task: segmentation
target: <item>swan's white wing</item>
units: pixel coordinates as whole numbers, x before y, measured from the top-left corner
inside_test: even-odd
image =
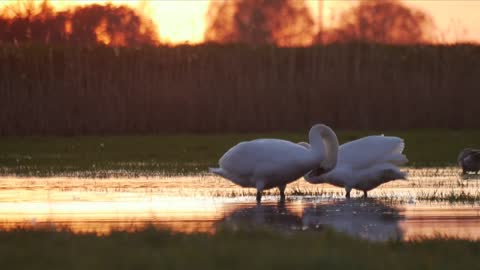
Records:
[[[374,188],[384,183],[394,180],[398,180],[402,179],[406,180],[406,173],[402,172],[398,167],[393,164],[389,163],[377,163],[365,169],[361,169],[355,172],[355,175],[349,180],[351,185],[357,188],[369,190]]]
[[[368,136],[344,144],[339,147],[338,163],[342,166],[348,166],[355,170],[369,167],[377,163],[381,163],[386,162],[397,165],[402,165],[408,161],[402,153],[405,147],[403,139],[397,137],[385,136]]]

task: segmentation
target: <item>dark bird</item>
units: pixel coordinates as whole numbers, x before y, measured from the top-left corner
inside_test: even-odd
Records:
[[[457,160],[458,164],[462,167],[463,173],[464,175],[468,172],[475,172],[477,175],[480,168],[480,150],[476,149],[469,148],[465,148],[465,149],[461,151],[459,155]]]

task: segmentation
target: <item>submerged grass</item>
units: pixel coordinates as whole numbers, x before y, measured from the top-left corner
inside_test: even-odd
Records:
[[[134,233],[114,232],[107,236],[99,237],[93,234],[74,234],[70,232],[45,230],[31,231],[20,229],[7,232],[0,232],[0,263],[4,269],[182,269],[316,269],[320,267],[335,269],[436,269],[473,269],[478,266],[478,255],[480,251],[480,242],[442,238],[419,241],[405,242],[392,241],[383,243],[371,242],[353,238],[328,230],[321,232],[293,232],[286,234],[266,230],[240,231],[222,230],[213,235],[200,233],[190,234],[177,234],[151,228]]]
[[[457,190],[452,190],[448,191],[440,189],[427,192],[420,189],[412,189],[408,195],[397,194],[394,192],[380,192],[379,194],[369,195],[369,197],[386,203],[399,204],[416,202],[451,203],[473,204],[477,205],[480,201],[480,190],[473,191]],[[297,200],[300,196],[303,200],[308,198],[335,200],[344,200],[345,196],[345,192],[344,189],[339,188],[335,190],[319,188],[304,188],[294,187],[292,188],[288,188],[286,192],[287,200]],[[214,197],[234,198],[243,197],[249,197],[254,199],[256,192],[253,190],[234,190],[210,192],[207,195]],[[274,190],[264,191],[264,196],[272,196],[279,197],[278,191]],[[356,199],[363,200],[361,192],[357,192],[353,191],[352,198]]]
[[[4,175],[27,175],[40,176],[67,175],[93,177],[122,176],[195,174],[207,171],[208,166],[215,166],[222,154],[232,146],[241,141],[262,137],[282,138],[294,141],[308,141],[305,133],[273,133],[259,134],[188,135],[126,136],[94,136],[72,137],[0,137],[0,173]],[[399,136],[405,139],[406,145],[405,151],[410,161],[408,165],[414,167],[454,165],[459,151],[466,147],[478,147],[480,143],[480,130],[464,130],[460,131],[444,130],[432,130],[390,131],[386,132],[378,131],[337,131],[341,143],[356,139],[367,135],[384,133],[388,135]]]

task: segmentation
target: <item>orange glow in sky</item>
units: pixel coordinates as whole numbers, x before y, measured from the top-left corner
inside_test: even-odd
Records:
[[[461,41],[471,41],[480,42],[480,1],[460,0],[439,1],[435,0],[406,0],[405,2],[409,5],[423,10],[432,16],[437,27],[438,35],[440,35],[440,41],[452,42]]]
[[[471,41],[480,42],[480,16],[478,16],[480,9],[480,1],[468,0],[402,0],[406,5],[423,11],[432,17],[436,27],[436,35],[439,42],[456,42]],[[357,1],[349,0],[323,0],[323,17],[324,25],[327,27],[335,20],[340,12],[356,4]],[[318,13],[320,0],[308,0],[314,16],[318,18]]]
[[[160,1],[138,0],[83,0],[68,1],[62,0],[50,0],[49,3],[59,10],[74,6],[96,3],[101,4],[111,3],[117,5],[123,4],[134,8],[147,17],[153,20],[157,27],[162,42],[175,43],[200,43],[203,39],[203,34],[205,27],[204,19],[209,5],[209,1],[196,0],[192,1],[164,0]]]
[[[77,0],[73,1],[59,0],[49,0],[51,4],[59,10],[76,5],[82,5],[94,3],[101,3],[124,4],[136,9],[153,20],[158,27],[161,41],[172,43],[198,43],[202,41],[205,28],[205,17],[209,4],[208,0],[126,0]],[[480,18],[478,14],[480,10],[480,1],[459,0],[447,0],[443,1],[433,0],[402,0],[412,7],[420,8],[432,16],[437,27],[437,34],[439,41],[449,42],[468,41],[480,42]],[[334,21],[339,12],[355,3],[357,1],[335,0],[323,0],[323,20],[326,27]],[[320,0],[306,0],[311,8],[313,16],[318,19],[318,13]],[[11,4],[14,0],[0,0],[0,5]],[[40,3],[43,0],[34,0]]]

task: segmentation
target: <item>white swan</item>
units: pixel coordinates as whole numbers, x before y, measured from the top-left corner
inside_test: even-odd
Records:
[[[306,148],[290,141],[275,139],[259,139],[240,143],[231,148],[220,158],[219,162],[220,168],[210,168],[210,172],[217,174],[243,187],[253,187],[257,189],[257,202],[261,202],[262,190],[278,187],[280,191],[281,201],[285,199],[284,191],[287,184],[298,179],[311,170],[317,168],[317,171],[326,172],[331,170],[336,166],[338,147],[338,141],[336,136],[332,129],[325,125],[321,124],[317,124],[312,127],[309,132],[309,140],[312,147]]]
[[[362,190],[367,198],[367,192],[386,182],[399,179],[406,179],[406,174],[400,171],[397,166],[402,165],[409,161],[403,153],[404,147],[404,141],[399,137],[381,136],[369,136],[343,144],[339,148],[338,159],[337,166],[328,173],[324,173],[314,170],[308,173],[304,176],[305,180],[311,183],[328,183],[340,187],[344,187],[346,191],[346,197],[350,199],[350,193],[351,189]],[[308,144],[302,142],[298,144],[309,149]]]

